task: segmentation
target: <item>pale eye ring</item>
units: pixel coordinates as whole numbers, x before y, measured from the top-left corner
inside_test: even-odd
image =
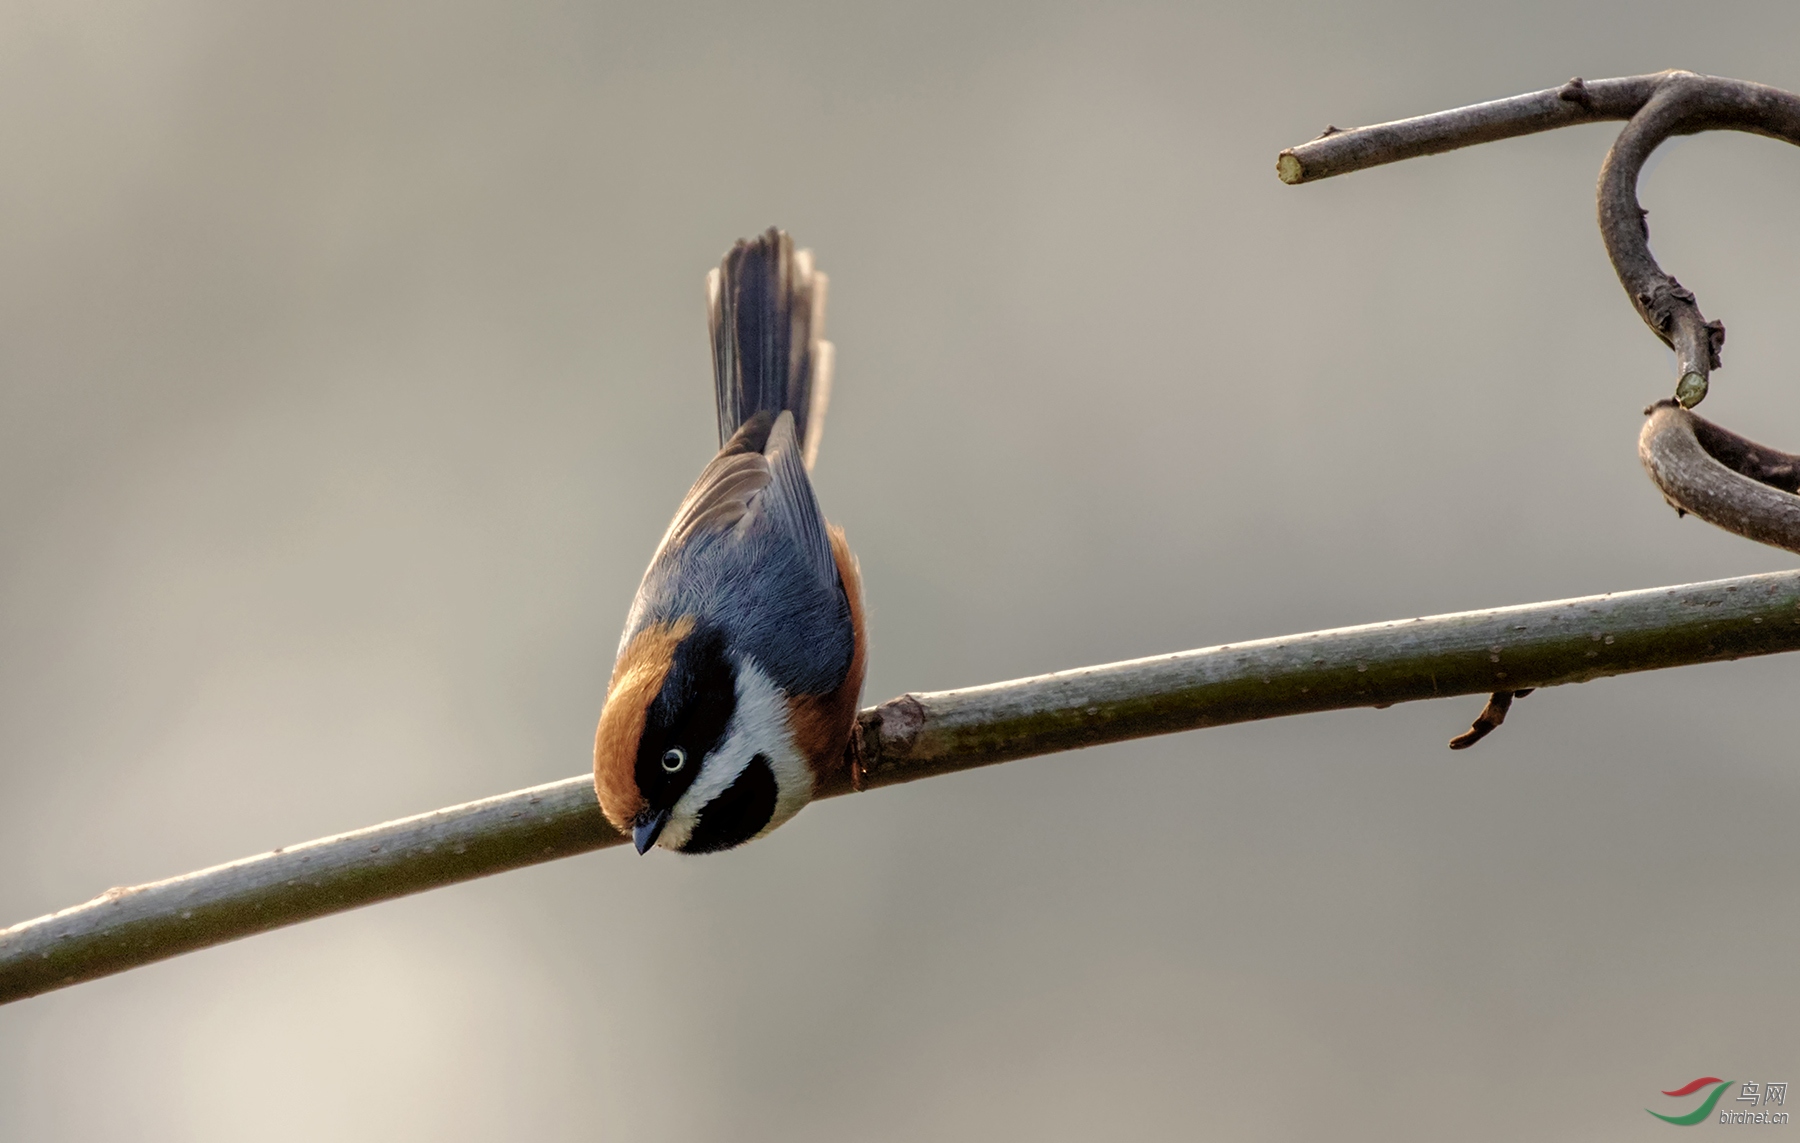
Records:
[[[680,771],[686,763],[688,753],[682,748],[678,746],[671,748],[664,753],[661,760],[662,768],[667,772],[672,774]]]

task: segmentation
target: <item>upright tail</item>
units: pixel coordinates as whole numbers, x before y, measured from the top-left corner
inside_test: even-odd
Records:
[[[834,347],[823,339],[827,277],[814,269],[810,250],[795,251],[788,233],[772,228],[754,240],[740,240],[706,279],[714,362],[718,427],[721,447],[747,421],[762,411],[770,414],[769,423],[783,411],[791,411],[808,470],[814,464],[830,391]]]

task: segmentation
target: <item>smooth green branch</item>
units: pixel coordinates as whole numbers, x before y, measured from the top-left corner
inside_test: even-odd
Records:
[[[1800,649],[1800,571],[1366,625],[1214,647],[952,691],[909,694],[864,711],[850,752],[865,790],[1036,755],[1172,732],[1312,712],[1575,683],[1608,676]],[[0,1004],[290,924],[456,882],[623,843],[596,807],[591,781],[584,775],[282,849],[147,885],[111,890],[92,901],[0,931]],[[848,782],[826,796],[852,792]]]

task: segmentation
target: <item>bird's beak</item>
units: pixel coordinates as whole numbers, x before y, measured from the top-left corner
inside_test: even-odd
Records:
[[[632,835],[637,852],[641,855],[654,845],[667,824],[671,813],[670,809],[663,809],[649,816],[641,816],[633,825]]]

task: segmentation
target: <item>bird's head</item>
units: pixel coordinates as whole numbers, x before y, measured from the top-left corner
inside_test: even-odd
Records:
[[[753,663],[732,654],[721,632],[690,617],[648,625],[632,637],[619,656],[595,737],[595,788],[602,811],[616,828],[630,834],[640,854],[655,845],[690,853],[732,848],[791,817],[811,796],[811,775],[794,748],[784,698]]]

